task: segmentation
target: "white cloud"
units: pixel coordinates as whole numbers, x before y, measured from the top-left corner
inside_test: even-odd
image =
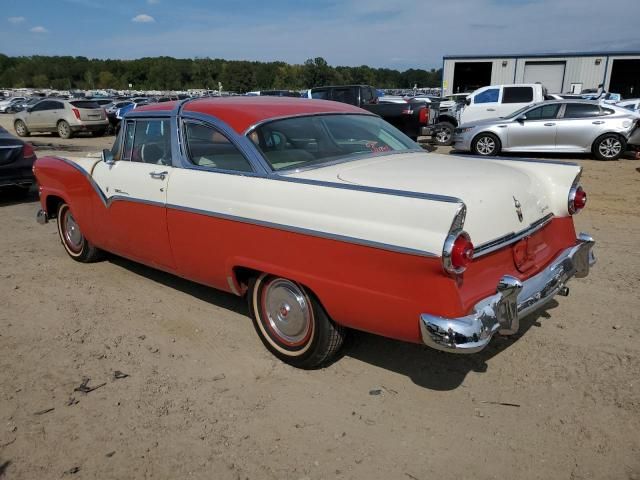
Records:
[[[152,16],[145,14],[140,14],[132,18],[132,22],[141,23],[151,23],[155,22],[155,20]]]
[[[48,33],[48,30],[42,26],[34,26],[36,27],[33,27],[29,30],[33,33]]]
[[[23,22],[26,20],[25,17],[19,16],[15,16],[13,17],[8,17],[8,21],[13,24],[18,24]]]

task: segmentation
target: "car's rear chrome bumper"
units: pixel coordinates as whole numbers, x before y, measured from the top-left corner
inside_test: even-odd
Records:
[[[514,277],[506,275],[499,280],[497,287],[497,293],[484,299],[475,305],[473,313],[459,318],[447,318],[426,314],[420,315],[420,328],[423,341],[426,345],[436,349],[456,353],[475,353],[485,348],[495,333],[506,335],[515,334],[519,328],[519,320],[545,304],[558,294],[565,296],[569,293],[566,282],[574,276],[579,278],[586,277],[595,260],[592,248],[595,242],[590,236],[582,233],[578,236],[576,245],[565,250],[549,265],[539,273],[523,282]]]

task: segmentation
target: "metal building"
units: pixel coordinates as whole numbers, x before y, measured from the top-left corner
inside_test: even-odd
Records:
[[[549,93],[579,93],[587,89],[596,89],[602,84],[607,91],[619,93],[625,98],[640,97],[640,52],[588,52],[584,53],[573,53],[490,56],[443,56],[443,95],[470,92],[482,86],[502,84],[534,83],[539,82],[545,86]]]

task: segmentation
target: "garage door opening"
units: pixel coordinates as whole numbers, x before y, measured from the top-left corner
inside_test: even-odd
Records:
[[[471,92],[477,89],[491,84],[492,62],[456,62],[454,72],[453,93],[460,93]]]
[[[621,94],[623,98],[636,98],[640,96],[640,59],[633,59],[621,60],[617,59],[613,61],[611,77],[609,88],[610,92]]]
[[[524,83],[530,84],[540,83],[546,88],[549,93],[562,93],[566,63],[563,61],[558,61],[554,62],[525,62]]]

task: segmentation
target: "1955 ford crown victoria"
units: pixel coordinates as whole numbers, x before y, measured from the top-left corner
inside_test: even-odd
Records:
[[[92,262],[104,250],[237,295],[246,295],[255,328],[265,346],[277,357],[297,367],[310,368],[323,364],[339,350],[348,327],[456,353],[471,353],[481,351],[496,333],[507,335],[517,332],[520,318],[545,305],[555,295],[568,295],[567,280],[586,276],[594,261],[591,236],[575,233],[572,216],[585,207],[586,195],[579,183],[581,168],[568,163],[448,156],[428,153],[382,119],[350,105],[325,101],[268,97],[239,97],[191,100],[147,106],[130,112],[112,149],[104,151],[101,159],[38,158],[34,168],[40,187],[40,224],[56,217],[61,242],[69,255],[79,262]]]

